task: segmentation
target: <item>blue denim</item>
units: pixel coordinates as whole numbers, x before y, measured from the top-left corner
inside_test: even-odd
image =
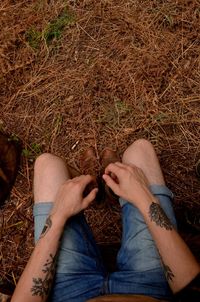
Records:
[[[75,302],[84,302],[91,298],[107,294],[138,294],[150,296],[155,298],[168,300],[171,296],[171,292],[165,277],[159,255],[151,235],[145,222],[142,216],[136,207],[121,198],[119,200],[122,210],[122,216],[123,230],[121,246],[117,258],[117,268],[116,272],[110,273],[106,271],[101,256],[90,229],[85,219],[83,214],[76,215],[69,220],[65,226],[59,251],[55,279],[50,297],[50,301],[62,302],[66,301]],[[154,185],[150,187],[151,192],[158,198],[163,209],[176,229],[176,222],[171,202],[173,194],[167,187],[163,186]],[[44,202],[34,205],[35,233],[35,241],[37,241],[41,233],[47,217],[53,205],[52,202]]]

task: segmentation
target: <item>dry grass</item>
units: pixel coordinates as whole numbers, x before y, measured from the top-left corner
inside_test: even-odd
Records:
[[[133,140],[142,137],[150,139],[158,152],[168,184],[176,194],[175,205],[176,213],[181,223],[185,223],[189,214],[200,210],[199,195],[199,180],[195,177],[194,166],[200,155],[200,38],[199,34],[200,4],[199,0],[158,1],[105,0],[97,1],[91,0],[69,1],[60,0],[44,1],[20,1],[2,0],[0,4],[0,65],[1,69],[0,80],[0,128],[23,140],[24,149],[20,172],[9,202],[1,212],[0,269],[0,280],[8,278],[15,283],[21,273],[33,247],[32,186],[33,161],[41,151],[52,152],[65,158],[69,163],[77,168],[80,155],[85,148],[91,145],[95,146],[98,158],[102,149],[106,146],[117,148],[122,153]],[[99,242],[116,242],[120,237],[119,213],[114,213],[110,210],[99,212],[89,209],[87,215]],[[63,14],[68,14],[63,24],[58,23]]]

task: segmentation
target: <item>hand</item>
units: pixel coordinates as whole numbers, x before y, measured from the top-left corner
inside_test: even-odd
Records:
[[[132,166],[123,164],[118,162],[112,163],[106,167],[105,172],[103,178],[108,186],[112,189],[115,194],[119,196],[133,204],[138,208],[142,202],[146,200],[151,200],[154,198],[148,188],[149,184],[147,179],[141,169],[133,165]]]
[[[94,199],[98,190],[97,188],[93,189],[86,197],[83,197],[83,193],[86,187],[90,182],[94,181],[94,177],[93,177],[89,175],[83,175],[79,177],[76,177],[67,181],[59,188],[54,204],[51,214],[58,214],[59,220],[61,220],[65,223],[66,220],[70,217],[77,214],[83,210],[88,207],[88,206]]]

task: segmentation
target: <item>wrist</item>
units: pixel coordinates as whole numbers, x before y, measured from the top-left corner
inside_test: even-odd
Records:
[[[149,209],[149,208],[152,203],[158,203],[159,205],[159,202],[157,198],[155,198],[155,197],[149,190],[145,188],[145,189],[140,196],[140,200],[139,198],[137,205],[138,210],[142,213],[144,213],[150,210]]]
[[[46,220],[45,224],[42,231],[40,235],[40,239],[46,238],[48,241],[50,237],[51,239],[53,235],[54,238],[60,238],[64,228],[66,221],[65,219],[65,221],[56,215],[51,211],[49,215]]]
[[[50,214],[52,222],[53,225],[58,228],[62,228],[63,229],[65,225],[65,224],[69,218],[68,216],[65,216],[57,212],[52,211]]]

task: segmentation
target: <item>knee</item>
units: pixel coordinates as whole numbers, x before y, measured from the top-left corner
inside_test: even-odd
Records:
[[[135,147],[137,147],[139,149],[143,150],[147,150],[152,149],[150,150],[154,149],[153,145],[152,144],[149,140],[141,138],[142,139],[139,139],[132,143],[134,144],[131,144]]]
[[[36,158],[34,166],[34,170],[36,171],[40,170],[49,165],[54,161],[55,161],[57,157],[54,155],[50,153],[44,153],[40,155]]]
[[[148,139],[139,139],[132,143],[125,151],[122,158],[122,161],[126,161],[130,159],[128,158],[131,158],[133,154],[138,153],[138,155],[149,152],[154,152],[154,148],[150,141],[146,140]]]

